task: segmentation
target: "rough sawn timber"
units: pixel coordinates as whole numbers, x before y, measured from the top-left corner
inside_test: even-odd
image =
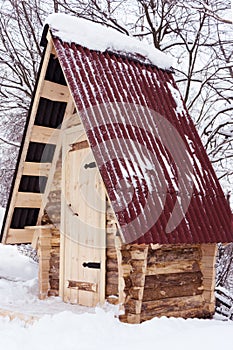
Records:
[[[215,264],[216,244],[202,245],[195,245],[123,245],[121,249],[125,296],[124,305],[125,314],[119,317],[124,322],[133,323],[137,323],[145,321],[155,317],[167,316],[170,317],[200,317],[204,318],[211,317],[214,312],[214,296]]]

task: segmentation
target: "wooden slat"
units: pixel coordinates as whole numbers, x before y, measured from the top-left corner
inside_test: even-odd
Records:
[[[46,98],[52,101],[67,102],[68,102],[69,96],[69,90],[67,86],[65,86],[52,82],[45,80],[44,83],[42,91],[41,96],[42,97]]]
[[[97,285],[98,284],[84,281],[74,281],[68,280],[67,283],[67,288],[72,288],[80,290],[92,292],[96,292],[97,290]]]
[[[60,133],[60,130],[58,129],[51,128],[40,126],[34,125],[32,129],[31,139],[29,139],[33,142],[43,143],[48,144],[56,144]]]
[[[27,243],[31,243],[33,238],[33,233],[35,233],[31,230],[25,229],[9,229],[8,235],[7,237],[6,244],[12,244]]]
[[[40,208],[42,200],[42,194],[38,193],[19,192],[18,192],[15,204],[15,207],[26,208]]]
[[[25,162],[24,165],[23,171],[23,175],[34,176],[43,176],[48,177],[51,166],[51,163],[39,163],[29,162]]]

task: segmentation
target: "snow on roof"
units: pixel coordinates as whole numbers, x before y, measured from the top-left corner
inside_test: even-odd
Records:
[[[96,23],[80,18],[64,14],[52,14],[47,17],[46,22],[49,26],[53,34],[60,38],[62,41],[70,43],[73,42],[89,49],[102,52],[109,51],[119,54],[124,54],[143,62],[143,63],[152,64],[160,68],[168,70],[172,68],[172,60],[162,52],[151,45],[149,45],[134,38],[123,34],[111,28],[106,27],[100,24]]]

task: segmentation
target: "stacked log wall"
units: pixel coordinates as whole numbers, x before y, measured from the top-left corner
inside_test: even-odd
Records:
[[[123,275],[125,283],[124,291],[125,295],[125,303],[124,301],[125,314],[120,317],[122,321],[130,323],[137,323],[145,321],[155,317],[159,317],[163,316],[188,318],[193,317],[206,318],[211,317],[214,312],[214,273],[215,245],[152,245],[148,246],[138,245],[126,245],[122,247],[122,255]]]
[[[48,296],[59,296],[59,274],[60,254],[60,233],[59,229],[53,228],[51,231],[51,236],[50,259],[49,280],[49,287]]]
[[[119,270],[118,258],[118,254],[116,244],[116,239],[118,232],[116,220],[115,215],[107,200],[106,211],[106,294],[106,300],[112,304],[118,303],[119,299],[119,290],[118,286],[119,282],[119,275],[118,268]]]
[[[48,296],[59,296],[59,274],[60,252],[60,231],[61,209],[61,187],[62,165],[62,158],[61,153],[58,159],[53,179],[45,208],[45,212],[42,218],[42,225],[52,224],[51,233],[50,251],[49,270],[49,281]]]

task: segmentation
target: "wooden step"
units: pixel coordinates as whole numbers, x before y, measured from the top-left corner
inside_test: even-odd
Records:
[[[56,144],[60,133],[60,129],[56,129],[42,126],[34,125],[32,129],[32,133],[31,136],[30,141],[33,142],[48,144]]]
[[[8,232],[6,243],[7,244],[14,244],[31,243],[33,239],[34,230],[24,229],[14,229],[10,228]]]
[[[68,87],[63,85],[45,80],[44,83],[43,88],[40,96],[48,99],[52,101],[67,102],[68,102],[70,94],[69,91]]]
[[[34,176],[43,176],[48,177],[50,171],[51,165],[51,163],[41,163],[29,162],[25,162],[24,164],[23,171],[23,175]]]
[[[40,193],[22,192],[18,192],[17,195],[15,206],[15,207],[26,208],[40,208],[41,206],[42,198],[42,194]]]

